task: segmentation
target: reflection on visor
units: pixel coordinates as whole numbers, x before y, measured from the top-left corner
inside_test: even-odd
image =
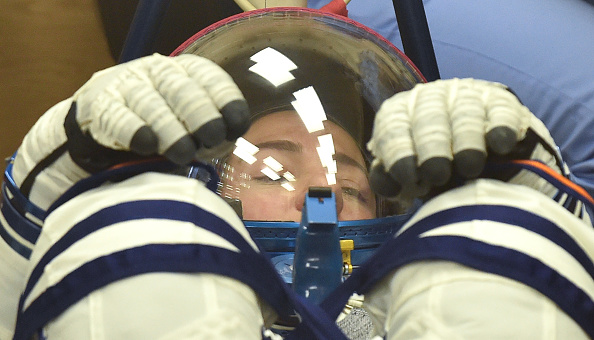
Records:
[[[270,47],[268,47],[252,55],[249,59],[257,63],[248,69],[257,74],[277,87],[296,78],[289,72],[298,68],[289,57]],[[325,129],[323,123],[327,118],[321,102],[315,90],[311,85],[292,93],[296,100],[290,102],[310,133]],[[317,137],[320,145],[317,149],[322,167],[327,169],[326,177],[328,186],[336,185],[337,162],[332,158],[335,153],[331,133]],[[253,164],[256,158],[254,156],[259,149],[254,145],[242,138],[233,153],[249,164]],[[263,162],[267,166],[259,170],[274,182],[282,178],[280,173],[283,169],[283,165],[269,155]],[[288,191],[295,191],[294,187],[288,182],[295,181],[295,177],[288,171],[281,175],[286,180],[280,185]]]
[[[248,141],[242,137],[239,137],[234,145],[236,146],[233,152],[233,154],[237,156],[244,161],[249,164],[253,164],[257,160],[254,156],[259,150],[259,148]]]
[[[269,167],[274,171],[276,172],[280,172],[283,168],[282,164],[281,164],[272,157],[267,157],[267,158],[263,160],[263,163],[267,165]]]
[[[328,120],[321,102],[313,87],[310,86],[293,93],[296,99],[296,100],[291,103],[299,115],[310,133],[324,129],[323,121]]]
[[[299,221],[305,192],[312,186],[331,186],[336,194],[339,217],[345,220],[371,218],[375,217],[375,198],[369,186],[364,157],[356,142],[349,133],[329,120],[322,121],[322,130],[310,132],[300,114],[294,110],[285,110],[260,116],[253,123],[249,131],[236,142],[236,146],[231,156],[227,157],[223,167],[219,166],[219,170],[222,174],[221,196],[241,201],[245,219]]]
[[[248,69],[271,83],[276,87],[295,79],[291,71],[298,68],[292,60],[280,52],[270,47],[268,47],[251,56],[250,59],[256,63]],[[315,132],[323,129],[323,121],[327,119],[321,102],[316,92],[312,86],[309,86],[292,93],[295,98],[291,103],[305,124],[309,132]]]
[[[336,184],[336,175],[338,171],[337,161],[333,158],[335,151],[333,140],[331,134],[326,134],[317,137],[320,146],[316,147],[321,166],[326,169],[326,174],[327,182],[326,184],[330,186]],[[287,190],[292,191],[296,189],[288,183],[296,181],[295,176],[288,171],[283,171],[285,166],[271,156],[268,156],[262,160],[263,168],[259,171],[273,181],[283,180],[281,185]],[[252,165],[259,159],[255,156],[260,149],[245,139],[240,137],[236,142],[233,154],[247,164]]]
[[[365,145],[370,138],[374,115],[383,101],[400,91],[410,89],[417,83],[423,81],[422,77],[407,59],[384,39],[368,29],[346,18],[308,9],[270,9],[243,14],[218,23],[200,32],[181,46],[174,54],[191,53],[205,57],[220,65],[233,79],[248,102],[252,116],[252,128],[237,142],[233,152],[214,161],[221,179],[219,189],[222,196],[242,201],[245,220],[275,221],[299,221],[305,192],[309,186],[331,186],[336,194],[340,220],[367,219],[390,214],[395,210],[386,201],[378,205],[367,180]]]
[[[375,207],[375,200],[370,191],[362,155],[351,138],[351,153],[355,150],[360,161],[355,160],[353,155],[340,154],[339,158],[335,159],[336,149],[332,133],[327,133],[325,123],[328,119],[322,103],[314,87],[309,85],[292,92],[294,99],[290,103],[300,120],[290,128],[296,134],[286,138],[280,134],[272,139],[260,141],[260,146],[256,145],[244,138],[238,138],[233,154],[239,161],[228,164],[236,176],[224,176],[224,196],[244,202],[249,202],[250,195],[256,197],[263,192],[268,195],[276,195],[279,202],[284,200],[290,202],[284,205],[280,204],[278,209],[288,209],[299,206],[299,202],[291,205],[291,201],[303,200],[303,197],[287,198],[274,191],[273,187],[280,187],[290,194],[297,190],[296,185],[302,188],[321,185],[334,187],[339,197],[338,211],[339,215],[345,206],[347,211],[355,211],[352,218],[374,217],[357,213],[362,208]],[[297,65],[287,56],[275,49],[267,47],[251,55],[250,60],[255,63],[248,70],[271,83],[277,88],[296,79],[291,72],[298,69]],[[324,183],[315,178],[319,171],[313,166],[311,157],[307,153],[315,149],[317,156],[317,167],[323,170]],[[271,125],[263,130],[281,128],[278,124],[290,124],[288,122],[270,123],[271,118],[263,119]],[[306,147],[312,143],[305,140],[314,137],[318,140],[314,147]],[[336,126],[334,130],[348,136],[347,132]],[[345,170],[339,171],[339,160],[351,160],[341,163]],[[300,135],[294,131],[304,128],[307,132]],[[291,167],[297,171],[298,176],[290,172]],[[249,213],[250,205],[243,210]],[[261,122],[257,120],[253,123],[257,126]],[[265,219],[262,214],[254,214]],[[277,217],[283,221],[287,218]],[[289,165],[282,163],[289,161]]]
[[[298,68],[289,58],[288,58],[281,53],[270,47],[268,47],[253,55],[253,56],[249,59],[257,63],[250,67],[249,70],[259,75],[268,81],[276,87],[296,78],[289,72]]]

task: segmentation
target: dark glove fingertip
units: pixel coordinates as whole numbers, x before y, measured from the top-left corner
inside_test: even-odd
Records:
[[[397,179],[399,183],[403,183],[405,186],[408,182],[409,185],[418,183],[419,178],[417,172],[417,160],[416,156],[409,156],[399,160],[394,164],[391,167],[388,172],[392,178]]]
[[[193,139],[189,135],[185,135],[177,141],[164,152],[163,156],[169,160],[177,164],[181,165],[190,163],[193,160],[197,147]]]
[[[432,185],[439,186],[446,184],[449,179],[450,179],[452,171],[452,165],[451,161],[447,158],[443,157],[433,157],[423,162],[419,168],[419,171],[421,179],[424,180]]]
[[[234,100],[225,105],[220,111],[223,116],[225,121],[227,125],[227,140],[233,141],[244,134],[248,129],[250,125],[250,111],[247,102],[244,100]]]
[[[486,160],[486,153],[478,150],[463,150],[454,155],[454,166],[456,173],[465,179],[471,179],[476,178],[480,175],[483,170],[485,166]]]
[[[226,125],[223,118],[217,118],[208,122],[200,127],[197,131],[193,133],[193,137],[201,142],[204,147],[209,148],[213,147],[220,144],[225,140],[226,136]]]
[[[136,153],[144,156],[154,154],[158,149],[158,145],[159,141],[158,138],[151,128],[147,126],[143,126],[135,133],[130,143],[130,149]]]
[[[401,190],[401,185],[392,178],[389,174],[384,171],[383,165],[378,165],[371,168],[369,176],[370,186],[373,191],[377,194],[386,197],[396,197]]]
[[[515,146],[517,142],[517,137],[515,132],[509,127],[501,126],[502,127],[497,127],[488,132],[486,136],[487,144],[491,150],[500,155],[504,155],[510,152]]]

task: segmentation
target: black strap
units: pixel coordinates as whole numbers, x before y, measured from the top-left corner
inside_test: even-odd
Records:
[[[67,147],[66,142],[57,148],[51,153],[38,163],[36,165],[26,177],[20,187],[20,191],[25,197],[29,198],[30,192],[33,184],[36,178],[39,174],[41,172],[52,164],[61,156],[67,151]]]
[[[67,137],[68,150],[73,161],[79,166],[90,173],[96,173],[107,169],[114,165],[146,158],[129,151],[113,150],[97,143],[89,134],[82,131],[76,119],[77,107],[77,103],[73,102],[64,122],[64,126]]]

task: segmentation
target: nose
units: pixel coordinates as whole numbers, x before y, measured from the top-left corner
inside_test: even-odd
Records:
[[[325,179],[322,181],[310,181],[306,183],[302,183],[296,191],[295,198],[295,206],[299,212],[303,213],[302,212],[305,200],[305,197],[310,187],[329,187],[329,186]],[[340,216],[344,205],[343,198],[340,187],[336,184],[330,186],[332,190],[335,195],[337,215]]]

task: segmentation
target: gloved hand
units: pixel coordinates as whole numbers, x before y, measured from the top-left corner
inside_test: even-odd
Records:
[[[246,101],[229,75],[216,64],[204,58],[193,55],[168,57],[156,54],[112,67],[97,73],[69,99],[57,105],[44,114],[26,136],[14,160],[13,177],[23,193],[35,204],[45,209],[70,186],[91,173],[103,170],[118,163],[145,157],[162,156],[177,164],[186,164],[197,157],[197,151],[214,150],[226,140],[232,141],[244,133],[249,126],[249,112]]]
[[[459,182],[487,175],[485,165],[488,160],[523,159],[540,160],[561,174],[566,170],[562,163],[555,144],[546,127],[502,84],[473,79],[452,79],[419,84],[409,91],[399,93],[384,102],[376,116],[372,138],[367,147],[374,157],[370,173],[371,187],[380,195],[399,198],[405,204],[416,198],[430,197]],[[507,181],[528,185],[551,196],[555,189],[537,176],[527,172],[516,171],[497,173],[494,177]]]

